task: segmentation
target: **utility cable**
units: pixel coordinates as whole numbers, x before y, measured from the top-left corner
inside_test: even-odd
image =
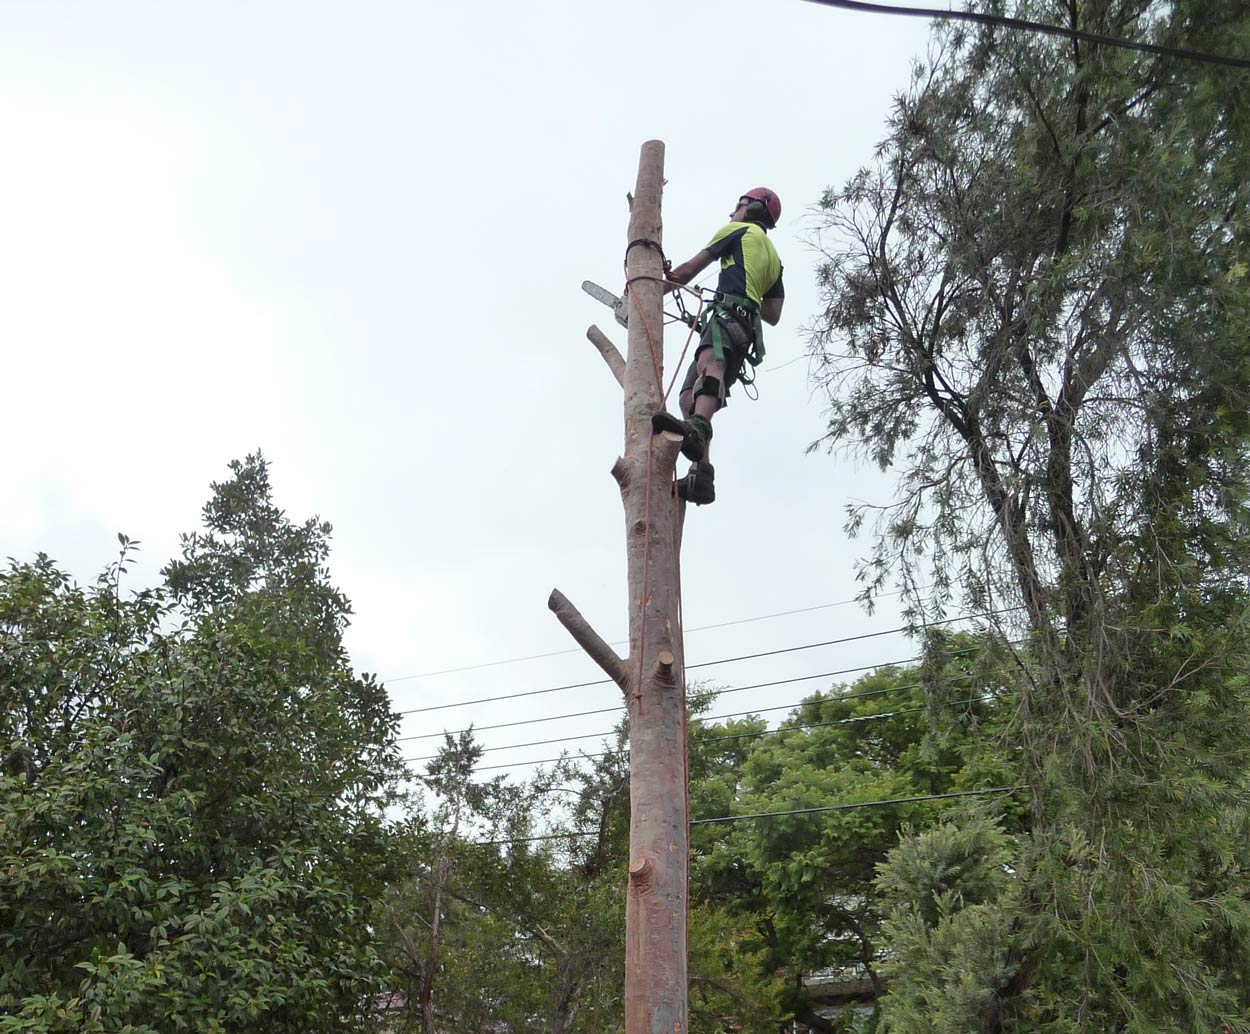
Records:
[[[811,700],[794,701],[794,703],[755,709],[748,711],[712,716],[708,716],[692,719],[695,722],[706,724],[733,718],[747,717],[767,713],[773,711],[797,708]],[[908,684],[886,687],[882,689],[825,698],[836,702],[874,697],[907,690],[923,688],[926,683],[915,682]],[[940,680],[951,683],[962,681],[971,678],[971,674],[947,677]]]
[[[836,805],[737,815],[720,816],[691,820],[690,825],[699,825],[764,819],[777,817],[818,814],[877,807],[1007,793],[1013,793],[1028,789],[1023,785],[994,787],[982,789],[857,802]],[[561,833],[474,842],[479,846],[499,846],[513,844],[600,836],[600,830],[573,830]]]
[[[924,706],[821,722],[801,723],[739,733],[705,737],[701,742],[705,743],[778,734],[787,731],[813,729],[916,713],[928,710]],[[491,747],[482,748],[483,753],[591,739],[601,739],[612,735],[614,730],[608,731]],[[399,759],[404,763],[415,763],[437,759],[437,755]],[[981,702],[975,699],[950,702],[951,707]],[[848,698],[829,698],[838,702]],[[532,762],[517,762],[516,765],[526,765]],[[611,751],[606,754],[619,753],[619,751]],[[588,757],[606,756],[597,754]]]
[[[592,733],[558,737],[540,740],[486,747],[482,748],[483,753],[591,739],[605,738],[615,734],[615,728]],[[923,687],[921,682],[906,685],[889,687],[864,693],[825,697],[816,703],[834,702],[838,703]],[[808,702],[801,700],[788,704],[731,715],[690,719],[692,723],[706,724],[726,718],[749,716],[768,711],[795,709]],[[412,763],[436,759],[439,754],[401,759],[405,762]],[[969,673],[941,680],[950,683],[965,681],[972,677]],[[816,725],[794,725],[787,728],[808,728]],[[727,737],[711,737],[708,739],[718,739]]]
[[[440,705],[433,707],[395,713],[402,715],[466,705],[554,692],[562,690],[607,684],[614,680],[608,679],[584,683],[550,688],[455,704]],[[722,695],[772,686],[812,680],[818,678],[861,672],[875,669],[882,666],[878,663],[837,670],[817,675],[799,677],[773,682],[731,688],[719,691],[718,695]],[[917,656],[894,662],[898,664],[913,663],[923,658]],[[821,643],[806,647],[789,648],[792,649],[806,649],[830,644]],[[725,661],[709,663],[729,663]]]
[[[1241,58],[1142,42],[1012,17],[964,10],[906,7],[866,2],[862,0],[807,0],[818,5],[857,11],[921,17],[943,20],[960,20],[1024,30],[1074,39],[1080,41],[1139,51],[1164,56],[1241,68],[1250,68],[1250,59]]]
[[[738,815],[723,816],[692,820],[691,825],[711,824],[789,816],[829,813],[856,809],[864,807],[883,806],[987,795],[997,793],[1013,793],[1027,788],[1023,786],[1000,786],[980,790],[958,791],[940,794],[921,795],[865,802]]]
[[[473,725],[464,728],[398,737],[395,742],[409,742],[418,740],[460,735],[464,733],[487,731],[538,724],[567,719],[622,712],[626,710],[624,704],[615,706],[487,725]],[[812,675],[724,689],[715,691],[715,698],[725,694],[825,678],[863,669],[844,669],[838,671],[817,673]],[[692,718],[694,723],[707,723],[797,707],[805,701],[796,702],[728,714]],[[862,696],[871,696],[921,687],[921,682],[849,695],[837,699],[852,699]],[[918,658],[907,658],[884,662],[869,667],[878,668],[894,667],[913,662]],[[952,656],[958,656],[970,651],[953,651]]]
[[[589,716],[599,714],[626,711],[624,704],[612,707],[484,726],[473,726],[452,731],[443,731],[398,738],[396,742],[439,737],[446,735],[458,735],[472,731],[482,731],[548,722],[560,719]],[[879,668],[890,667],[913,662],[919,658],[907,658],[863,667],[818,673],[811,675],[736,687],[730,687],[717,691],[717,696],[756,689],[767,688]],[[719,718],[693,720],[700,721],[719,720]],[[760,711],[775,710],[782,708],[765,708]],[[756,712],[741,712],[745,714]]]
[[[912,631],[914,626],[904,626],[831,640],[719,659],[685,666],[686,671],[749,660],[881,637],[889,635]],[[489,703],[613,683],[614,679],[607,678],[578,683],[438,705],[434,705],[394,712],[399,716],[428,712],[484,703]],[[976,619],[981,615],[962,615],[960,616],[926,623],[926,628],[949,624],[953,622]]]
[[[394,677],[381,680],[385,684],[401,681],[438,676],[572,654],[579,654],[585,652],[579,647],[565,649],[455,667],[408,675]],[[852,605],[861,601],[856,598],[716,623],[684,630],[687,634],[718,629]],[[903,589],[893,592],[880,594],[880,598],[889,598],[903,594]],[[628,640],[617,640],[608,644],[614,646],[626,645]],[[922,590],[930,587],[925,585]]]
[[[463,729],[451,730],[443,730],[436,732],[398,737],[395,742],[405,742],[447,736],[456,736],[469,732],[477,732],[544,723],[559,720],[625,711],[627,709],[622,705],[616,706],[542,717],[488,725],[472,725]]]
[[[926,706],[854,717],[826,722],[789,726],[707,738],[710,741],[769,735],[797,729],[813,728],[860,723],[926,711]],[[528,760],[478,767],[473,770],[479,772],[530,767],[536,765],[555,763],[566,759],[569,755],[565,754],[560,757]],[[629,748],[623,747],[618,749],[589,753],[579,753],[578,758],[584,760],[629,755]],[[413,763],[434,759],[436,756],[399,759],[403,763]],[[949,707],[978,702],[974,700],[954,701]]]

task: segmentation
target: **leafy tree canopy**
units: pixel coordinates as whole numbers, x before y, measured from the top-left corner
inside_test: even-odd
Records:
[[[382,816],[397,774],[396,719],[378,682],[352,673],[340,639],[351,610],[325,572],[330,526],[315,520],[296,525],[272,504],[266,463],[257,455],[231,465],[232,478],[213,487],[203,531],[183,538],[183,556],[166,567],[164,585],[128,595],[122,586],[137,544],[121,536],[122,556],[90,586],[78,586],[45,555],[29,563],[10,561],[0,583],[0,1030],[135,1032],[194,1030],[307,1032],[350,1028],[380,983],[382,968],[370,944],[371,911],[387,876],[388,831]]]
[[[976,1007],[940,1012],[886,1004],[894,1031],[1185,1031],[1237,1024],[1247,1008],[1250,917],[1241,887],[1248,799],[1244,766],[1248,721],[1245,573],[1250,564],[1246,493],[1250,470],[1250,292],[1246,186],[1250,169],[1250,80],[1240,70],[984,26],[938,30],[873,162],[826,199],[825,309],[812,344],[831,409],[827,443],[862,452],[899,474],[900,492],[870,526],[865,508],[851,511],[849,529],[873,528],[876,545],[864,568],[868,596],[893,575],[902,579],[917,620],[956,599],[999,623],[1012,701],[1008,745],[1030,790],[1029,834],[1013,867],[1020,881],[999,907],[985,900],[965,919],[928,913],[919,900],[897,914],[914,947],[918,922],[929,932],[929,962],[911,967],[895,1003],[933,1001],[945,991]],[[1243,56],[1250,53],[1250,9],[1238,0],[991,0],[978,8],[1113,36]],[[987,943],[998,946],[997,963],[969,967]]]

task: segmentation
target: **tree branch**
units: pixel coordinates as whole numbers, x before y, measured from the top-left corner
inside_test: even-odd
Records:
[[[557,589],[552,589],[547,605],[577,643],[604,672],[623,689],[628,685],[628,666],[585,620],[575,606]]]
[[[413,940],[396,920],[393,925],[401,940],[403,948],[417,968],[421,970],[424,966],[423,955]]]
[[[587,337],[600,353],[618,383],[623,386],[624,378],[625,361],[616,347],[596,325],[591,325],[587,331]]]

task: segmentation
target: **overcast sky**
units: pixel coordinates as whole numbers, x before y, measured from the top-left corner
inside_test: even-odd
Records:
[[[785,213],[773,236],[786,268],[783,325],[769,331],[758,403],[736,395],[716,424],[717,504],[688,512],[683,577],[688,629],[851,599],[854,558],[868,547],[840,531],[848,500],[886,498],[889,486],[871,467],[804,451],[823,431],[823,402],[809,393],[803,328],[817,313],[811,205],[866,162],[929,31],[924,21],[843,12],[793,0],[644,0],[618,5],[552,0],[525,3],[53,2],[0,3],[0,333],[5,355],[6,469],[0,553],[24,559],[43,549],[85,581],[112,559],[119,530],[144,542],[136,584],[153,579],[233,459],[263,449],[280,504],[297,520],[317,513],[335,526],[332,573],[357,610],[347,641],[356,666],[386,679],[398,709],[426,707],[602,677],[580,653],[441,675],[408,676],[572,647],[544,603],[558,586],[608,639],[626,632],[623,515],[609,468],[622,448],[620,391],[584,335],[595,321],[624,347],[624,334],[579,285],[588,278],[619,291],[629,191],[643,140],[666,142],[665,251],[678,263],[702,247],[746,188],[767,184],[781,195]],[[874,617],[848,605],[688,634],[690,664],[887,629],[898,623],[888,602]],[[906,658],[915,650],[902,635],[698,671],[730,688]],[[612,706],[620,695],[605,685],[498,704],[451,708],[405,719],[406,735]],[[490,746],[608,729],[611,715],[484,733]],[[833,679],[727,695],[718,714],[791,703]],[[496,764],[559,753],[535,748],[487,755]],[[685,333],[676,327],[667,340],[672,364]]]

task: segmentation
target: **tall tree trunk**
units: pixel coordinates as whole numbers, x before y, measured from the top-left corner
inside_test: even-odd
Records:
[[[688,842],[685,739],[685,689],[678,600],[678,560],[682,511],[672,487],[679,444],[651,434],[651,416],[663,406],[663,271],[660,204],[663,180],[663,143],[653,140],[643,145],[627,236],[628,350],[622,370],[616,351],[594,327],[589,335],[624,388],[625,453],[613,467],[625,510],[630,612],[630,655],[623,662],[557,591],[548,603],[576,640],[624,691],[630,720],[631,809],[630,858],[626,908],[625,1034],[683,1033],[687,1028],[686,904]]]

